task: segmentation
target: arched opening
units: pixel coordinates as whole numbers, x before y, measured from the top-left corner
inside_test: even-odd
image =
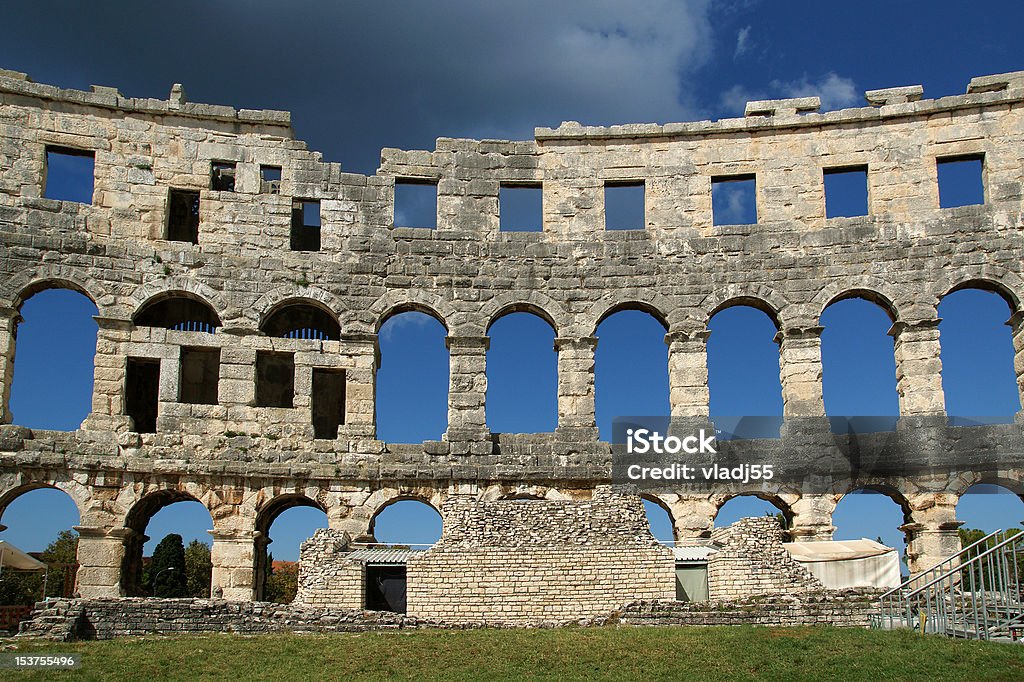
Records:
[[[305,303],[287,303],[279,306],[267,316],[260,328],[268,337],[319,340],[340,340],[340,325],[333,314],[316,305]]]
[[[27,486],[7,494],[0,502],[0,539],[21,551],[29,553],[47,566],[44,571],[5,565],[0,576],[0,607],[11,607],[13,617],[28,617],[33,604],[44,597],[71,597],[74,591],[77,568],[77,554],[78,534],[74,529],[80,522],[79,510],[71,496],[59,489],[47,486]]]
[[[416,549],[423,549],[436,543],[441,537],[443,524],[441,515],[433,506],[421,500],[412,498],[399,498],[388,503],[378,510],[370,522],[368,532],[370,541],[382,544],[406,546]]]
[[[887,334],[893,322],[887,307],[859,296],[834,301],[827,306],[819,319],[823,329],[821,340],[824,401],[827,415],[835,418],[836,428],[841,428],[838,418],[856,417],[846,425],[856,430],[860,428],[857,423],[863,421],[864,429],[870,431],[893,430],[899,414],[899,401],[896,389],[896,372],[893,338]],[[885,417],[886,419],[862,419],[866,417]]]
[[[778,518],[781,529],[785,530],[790,528],[793,514],[791,509],[778,498],[758,493],[742,493],[728,499],[725,503],[720,506],[714,520],[714,528],[726,527],[744,518],[772,516]]]
[[[213,526],[212,519],[206,507],[189,494],[172,489],[149,494],[137,503],[126,517],[127,532],[121,574],[121,586],[127,596],[180,597],[208,597],[210,592],[212,565],[210,558],[211,545],[209,533]]]
[[[300,494],[280,496],[264,508],[257,517],[256,528],[258,533],[255,555],[254,593],[257,601],[289,603],[294,599],[297,590],[298,564],[301,544],[312,536],[317,529],[329,527],[326,512],[318,503]]]
[[[390,316],[383,322],[378,333],[380,352],[380,364],[376,374],[376,413],[377,437],[384,441],[396,443],[419,443],[426,440],[438,440],[447,429],[448,419],[449,358],[445,343],[446,329],[436,317],[419,311],[407,311]]]
[[[555,330],[547,320],[532,312],[511,312],[494,321],[487,331],[490,341],[486,362],[487,385],[486,404],[486,416],[488,428],[495,433],[537,433],[554,431],[557,424],[557,355],[554,349]]]
[[[716,425],[728,437],[750,438],[761,437],[778,437],[782,422],[783,406],[780,377],[779,348],[775,341],[778,328],[775,320],[763,308],[744,303],[721,309],[713,314],[707,326],[711,332],[707,344],[708,377],[710,400],[710,413]]]
[[[849,492],[842,497],[832,514],[832,522],[834,527],[833,538],[837,540],[856,540],[864,538],[874,540],[897,550],[900,560],[902,574],[909,574],[906,559],[906,535],[899,527],[911,521],[909,504],[899,493],[885,488],[862,487]]]
[[[1014,367],[1014,351],[1011,331],[1005,324],[1013,310],[999,293],[970,286],[958,289],[944,297],[938,307],[943,386],[946,411],[953,425],[968,425],[982,423],[1012,423],[1014,414],[1021,409]]]
[[[666,505],[656,497],[643,496],[643,503],[645,514],[649,524],[651,532],[657,541],[667,545],[673,544],[676,540],[674,523],[671,513]]]
[[[99,311],[87,296],[70,289],[51,289],[39,291],[26,300],[19,310],[23,320],[16,330],[17,345],[15,354],[11,398],[11,411],[14,423],[31,428],[66,431],[77,430],[92,408],[94,363],[98,325],[93,318]]]
[[[596,418],[601,439],[611,442],[613,420],[618,417],[637,416],[660,416],[669,414],[668,359],[668,348],[664,341],[667,328],[663,319],[640,307],[617,310],[605,316],[597,327],[596,335],[599,339],[595,353],[595,402]]]
[[[173,294],[145,303],[133,319],[136,326],[161,328],[179,331],[191,331],[207,333],[214,333],[221,323],[218,315],[208,303],[197,298],[182,294]]]
[[[1024,495],[1015,492],[1009,487],[995,483],[976,483],[968,488],[960,498],[956,508],[956,518],[964,523],[960,529],[961,540],[965,545],[978,539],[989,533],[999,530],[1018,529],[1024,526]],[[1024,490],[1024,484],[1018,484],[1014,487],[1018,490]]]

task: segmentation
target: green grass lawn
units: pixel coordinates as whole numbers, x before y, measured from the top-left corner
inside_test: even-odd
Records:
[[[251,679],[296,680],[325,679],[434,679],[457,680],[500,679],[734,679],[945,680],[1024,680],[1024,645],[956,641],[904,631],[892,632],[829,628],[609,628],[539,630],[400,631],[321,635],[269,635],[248,637],[229,635],[135,638],[101,642],[53,643],[16,640],[17,653],[81,653],[83,661],[80,671],[0,673],[6,680],[64,677],[111,680],[190,680],[213,679],[243,682]]]

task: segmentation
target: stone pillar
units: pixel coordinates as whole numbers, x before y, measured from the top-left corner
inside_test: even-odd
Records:
[[[210,533],[213,539],[211,551],[212,570],[211,593],[213,597],[236,601],[252,601],[254,597],[254,576],[257,533],[253,531],[242,531],[233,529],[221,530],[213,529]]]
[[[354,359],[355,366],[346,373],[345,418],[344,431],[350,435],[371,437],[375,436],[375,405],[376,375],[379,353],[378,338],[376,334],[349,334],[343,336],[343,347]]]
[[[835,528],[832,523],[832,514],[836,505],[836,501],[832,495],[813,495],[809,494],[803,496],[791,505],[793,516],[789,536],[794,541],[831,541]]]
[[[911,521],[899,527],[907,536],[907,562],[911,575],[916,575],[933,567],[961,550],[958,530],[962,523],[955,518],[956,509],[955,501],[936,494],[932,499],[913,500],[914,508],[911,513]]]
[[[558,429],[590,429],[596,437],[595,392],[595,351],[598,341],[597,337],[559,337],[554,340],[554,348],[557,353],[557,389]]]
[[[706,497],[696,499],[681,499],[669,505],[674,527],[675,540],[681,545],[696,545],[706,541],[714,527],[714,519],[717,513],[715,506]]]
[[[897,385],[901,416],[943,416],[945,412],[944,397],[942,383],[938,318],[905,322],[897,321],[888,332],[894,339]]]
[[[75,591],[84,598],[118,597],[125,594],[121,581],[122,562],[124,561],[126,537],[135,532],[125,528],[110,528],[95,526],[75,526],[74,529],[79,535],[77,558],[79,565],[76,577]]]
[[[125,413],[125,398],[126,356],[123,350],[124,344],[130,341],[131,330],[135,327],[130,320],[97,316],[93,318],[98,325],[96,348],[94,359],[94,382],[91,412],[83,423],[82,428],[92,430],[128,431],[130,427],[130,419]]]
[[[1006,323],[1011,328],[1014,350],[1014,367],[1018,390],[1020,405],[1024,408],[1024,311],[1015,311]],[[1024,409],[1017,413],[1024,418]]]
[[[711,331],[703,329],[695,331],[672,331],[665,335],[665,341],[669,348],[668,355],[668,365],[671,417],[707,417],[709,413],[709,403],[710,399],[708,383],[707,352],[707,341]]]
[[[821,339],[822,327],[808,327],[806,328],[790,328],[779,332],[775,338],[780,347],[780,376],[784,406],[784,417],[825,417],[822,382]]]
[[[489,338],[485,336],[447,336],[446,345],[449,350],[450,378],[448,401],[448,426],[444,440],[453,441],[473,441],[486,440],[488,436],[485,408],[487,384],[486,369],[486,353],[489,346]]]
[[[10,399],[13,376],[17,325],[22,321],[19,312],[12,308],[0,308],[0,424],[12,423],[12,415],[10,409]]]

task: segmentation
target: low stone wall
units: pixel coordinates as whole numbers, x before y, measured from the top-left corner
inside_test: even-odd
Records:
[[[347,532],[330,529],[318,529],[312,537],[301,543],[297,592],[294,604],[306,606],[349,609],[362,609],[365,601],[363,591],[365,564],[347,558],[352,549],[350,536]]]
[[[442,626],[396,613],[345,609],[316,608],[263,602],[239,602],[215,599],[110,598],[106,599],[62,599],[38,604],[32,619],[23,623],[19,636],[64,640],[79,639],[103,639],[154,634],[187,634],[220,633],[258,634],[276,632],[338,632]]]
[[[729,601],[707,602],[682,602],[670,601],[636,602],[625,607],[617,620],[624,625],[651,626],[726,626],[747,625],[788,627],[821,625],[868,628],[870,614],[877,613],[880,590],[846,590],[838,591],[812,592],[797,596],[754,597]]]

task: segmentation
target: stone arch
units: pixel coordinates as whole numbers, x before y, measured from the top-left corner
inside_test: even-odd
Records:
[[[928,303],[936,309],[943,299],[951,293],[964,289],[975,288],[993,292],[999,295],[1006,301],[1012,313],[1021,309],[1021,302],[1024,298],[1024,280],[1017,274],[998,266],[990,265],[957,268],[955,272],[937,280],[931,288],[932,295]]]
[[[482,333],[487,334],[493,324],[506,315],[518,312],[530,313],[539,317],[549,324],[555,332],[556,336],[568,326],[567,314],[561,304],[540,292],[530,292],[526,294],[502,294],[488,301],[481,311],[480,320],[486,325]]]
[[[297,324],[315,332],[312,336],[292,337],[285,338],[320,338],[320,340],[340,340],[341,326],[336,313],[318,300],[309,298],[290,298],[279,302],[268,310],[259,320],[259,330],[269,336],[282,337]],[[294,315],[294,319],[289,319],[290,312]]]
[[[100,316],[123,317],[114,302],[114,296],[109,292],[104,284],[72,267],[54,264],[42,264],[34,268],[20,272],[0,285],[0,305],[6,305],[15,309],[20,309],[24,302],[35,294],[48,289],[68,289],[78,292],[90,299],[97,308]]]
[[[396,292],[388,292],[372,304],[369,309],[368,314],[372,321],[367,331],[377,334],[388,319],[404,312],[422,312],[434,318],[439,322],[449,335],[453,334],[454,320],[458,317],[456,312],[449,303],[440,297],[425,291],[413,289]]]
[[[308,507],[318,509],[326,515],[328,511],[326,505],[321,503],[318,498],[311,497],[300,491],[279,494],[259,505],[256,511],[254,545],[254,571],[252,584],[255,601],[264,601],[266,583],[265,585],[268,556],[267,548],[271,541],[270,529],[278,517],[287,510],[298,507]]]
[[[783,514],[786,524],[786,529],[792,528],[795,515],[793,507],[800,495],[777,493],[755,490],[756,491],[745,491],[731,492],[713,496],[710,501],[714,505],[715,511],[712,523],[716,521],[723,507],[731,500],[742,497],[754,497],[768,502]]]
[[[364,520],[363,527],[366,538],[372,537],[377,517],[387,508],[400,501],[414,501],[423,503],[432,508],[440,517],[442,521],[442,529],[444,522],[443,505],[448,496],[447,493],[430,488],[405,487],[381,489],[373,492],[359,508],[353,510],[352,515],[354,519]]]
[[[901,311],[906,312],[915,303],[907,293],[876,277],[865,275],[828,282],[814,296],[807,307],[802,311],[812,325],[817,325],[826,308],[833,304],[846,299],[861,298],[877,305],[884,310],[893,322],[901,319]]]
[[[573,498],[556,488],[538,485],[520,484],[515,486],[495,484],[488,487],[479,494],[480,501],[488,501],[518,499],[547,500],[565,500]]]
[[[956,482],[955,487],[951,490],[958,504],[961,497],[973,486],[990,484],[1002,487],[1014,494],[1024,502],[1024,478],[1018,478],[1009,472],[994,472],[984,474],[973,472],[971,474],[961,475]]]
[[[598,328],[603,321],[616,313],[628,310],[634,310],[649,314],[662,325],[667,332],[669,328],[669,322],[668,313],[675,308],[668,299],[658,293],[632,289],[621,290],[614,298],[604,298],[598,301],[585,313],[582,324],[586,327],[590,336],[596,336]]]
[[[769,317],[778,329],[783,328],[784,324],[791,322],[785,318],[790,304],[782,295],[766,285],[759,284],[748,288],[735,285],[729,285],[706,296],[699,306],[705,321],[705,325],[709,324],[714,315],[728,308],[738,306],[748,306],[762,311]]]
[[[679,537],[675,515],[670,502],[664,499],[660,495],[653,493],[640,493],[641,500],[652,503],[665,512],[669,520],[673,541],[678,541]],[[651,531],[653,536],[653,527]]]
[[[158,308],[168,304],[183,301],[199,306],[193,312],[191,316],[198,325],[190,325],[196,329],[185,329],[189,331],[210,331],[221,326],[222,322],[214,307],[205,299],[191,292],[181,291],[166,291],[147,299],[135,312],[132,319],[136,326],[157,326],[176,329],[175,325],[159,324],[147,324],[150,315],[158,312]]]
[[[196,484],[186,484],[174,487],[146,486],[140,491],[134,485],[128,490],[122,491],[122,507],[127,510],[124,516],[124,551],[120,572],[121,578],[120,582],[123,593],[127,596],[143,596],[142,581],[142,563],[143,547],[147,539],[145,531],[150,521],[160,510],[174,503],[188,501],[201,503],[211,515],[211,521],[215,523],[218,515],[216,508],[222,504],[219,498],[208,490]],[[130,500],[130,504],[123,503]]]
[[[0,522],[10,504],[23,495],[30,492],[41,489],[49,489],[58,490],[66,494],[73,502],[78,512],[80,523],[84,523],[91,500],[91,491],[88,487],[70,479],[48,481],[27,479],[23,474],[14,474],[3,478],[9,479],[0,491]]]
[[[846,496],[861,490],[869,490],[883,495],[888,498],[899,506],[904,516],[904,522],[908,523],[912,520],[913,506],[909,498],[901,490],[887,483],[866,483],[864,484],[855,484],[848,488],[844,493],[840,494],[835,497],[836,504],[833,508],[833,513]]]
[[[313,286],[283,285],[264,294],[254,302],[247,314],[251,316],[252,325],[260,329],[269,317],[284,306],[300,303],[316,306],[332,316],[340,324],[347,314],[347,309],[342,300],[333,294],[323,289]]]
[[[224,295],[205,284],[193,278],[173,276],[140,285],[128,298],[131,304],[130,318],[134,319],[145,306],[164,297],[184,295],[209,305],[222,323],[228,320],[238,319],[242,311],[233,310]]]

